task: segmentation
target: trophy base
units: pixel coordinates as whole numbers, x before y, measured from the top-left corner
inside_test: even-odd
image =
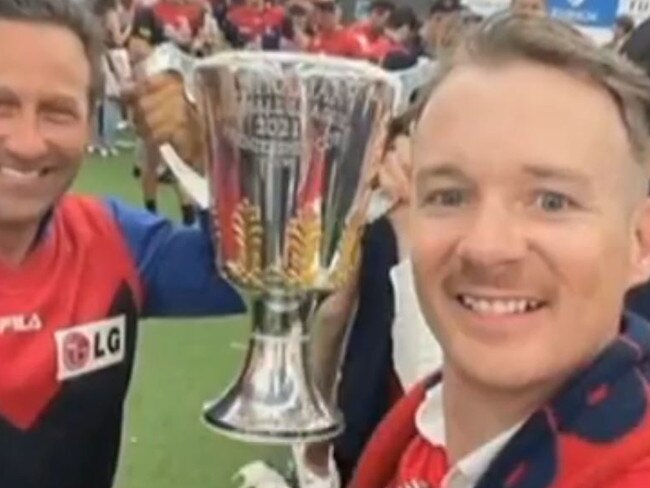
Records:
[[[337,437],[342,433],[343,429],[342,421],[336,421],[330,425],[326,425],[322,427],[310,427],[300,426],[288,427],[287,422],[277,421],[274,428],[267,428],[233,424],[221,419],[219,405],[214,405],[205,409],[201,419],[208,429],[235,441],[253,444],[288,446],[298,444],[307,444],[325,442]],[[285,427],[278,430],[279,424]]]
[[[251,335],[244,366],[238,378],[220,397],[205,404],[203,411],[203,421],[211,429],[225,436],[245,442],[278,445],[322,442],[338,436],[343,430],[342,415],[329,405],[321,393],[312,375],[310,362],[307,358],[310,341],[300,314],[299,300],[285,301],[268,299],[254,301],[251,307],[255,332]]]

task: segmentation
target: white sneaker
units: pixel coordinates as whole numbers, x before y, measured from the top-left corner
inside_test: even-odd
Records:
[[[280,474],[262,461],[256,461],[242,467],[235,475],[232,480],[235,482],[240,483],[238,488],[291,488]]]

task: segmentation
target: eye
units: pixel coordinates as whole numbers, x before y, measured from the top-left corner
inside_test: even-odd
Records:
[[[16,105],[13,101],[9,100],[4,100],[0,99],[0,116],[1,116],[5,117],[10,115],[15,112],[16,107]]]
[[[557,213],[571,208],[576,206],[574,201],[569,197],[561,193],[552,191],[543,191],[536,196],[535,202],[536,206],[545,212],[552,213]]]
[[[443,189],[432,191],[425,195],[423,201],[424,205],[445,208],[450,208],[459,207],[465,203],[467,199],[466,191],[459,189]]]
[[[67,124],[76,122],[78,119],[78,115],[75,111],[66,108],[48,107],[43,110],[43,114],[47,121],[57,124]]]

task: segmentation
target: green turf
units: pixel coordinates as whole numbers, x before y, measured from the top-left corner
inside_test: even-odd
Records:
[[[199,417],[202,403],[218,393],[227,386],[238,370],[243,350],[236,345],[245,343],[248,330],[246,316],[224,319],[182,320],[151,320],[142,323],[135,371],[127,407],[123,445],[117,488],[228,488],[236,485],[230,480],[238,467],[250,460],[262,457],[277,460],[282,459],[282,450],[236,443],[210,432],[200,424]],[[141,199],[137,183],[131,174],[132,153],[124,152],[119,158],[91,159],[85,163],[74,190],[79,192],[118,196],[137,205]],[[178,209],[172,192],[165,187],[160,200],[161,211],[177,219]]]

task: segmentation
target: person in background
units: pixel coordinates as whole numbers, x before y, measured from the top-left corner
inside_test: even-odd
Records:
[[[338,7],[336,0],[312,0],[313,11],[312,16],[313,34],[309,40],[305,50],[312,53],[318,53],[351,58],[364,59],[367,57],[366,45],[361,37],[352,29],[347,28],[341,25]]]
[[[614,25],[613,36],[610,42],[606,44],[606,48],[612,49],[616,51],[620,51],[631,34],[634,31],[635,25],[633,18],[628,15],[622,15],[617,18]]]
[[[428,17],[423,25],[421,34],[426,48],[427,54],[434,59],[444,56],[445,52],[450,49],[459,37],[463,29],[462,19],[461,15],[463,8],[459,0],[437,0],[430,8]]]
[[[168,221],[115,200],[68,193],[82,165],[96,100],[103,90],[101,63],[105,40],[91,11],[73,0],[1,0],[0,5],[0,45],[12,48],[0,50],[0,324],[0,483],[3,488],[111,488],[114,484],[121,443],[124,406],[135,361],[140,317],[153,317],[221,315],[244,312],[244,304],[235,290],[215,271],[210,227],[178,228]]]
[[[159,0],[152,7],[154,13],[161,24],[167,40],[173,42],[180,48],[187,52],[191,53],[194,40],[203,24],[205,11],[202,2],[191,0]]]
[[[286,6],[286,15],[279,32],[279,35],[277,39],[267,36],[263,41],[262,45],[263,49],[278,49],[282,51],[300,52],[308,44],[309,32],[309,10],[301,3],[294,3]]]
[[[382,39],[389,19],[396,7],[392,1],[388,0],[374,0],[370,5],[368,17],[351,25],[349,28],[353,31],[357,33],[364,44],[367,51],[371,52],[375,49],[374,44]]]
[[[243,42],[245,46],[256,47],[260,48],[264,47],[276,49],[280,47],[278,44],[283,24],[285,20],[285,9],[281,6],[272,4],[264,0],[244,0],[242,4],[231,6],[227,15],[228,21],[237,29],[239,37]]]
[[[548,15],[548,5],[547,0],[511,0],[510,10],[513,14],[527,16],[544,16]]]
[[[411,43],[412,37],[412,32],[417,29],[418,22],[417,17],[412,8],[406,6],[396,8],[389,17],[382,36],[373,43],[368,54],[369,59],[390,70],[397,70],[409,68],[417,63],[417,54],[413,52]]]
[[[351,488],[430,486],[441,487],[636,488],[650,484],[650,322],[626,310],[625,297],[630,289],[646,283],[650,274],[650,200],[647,195],[650,146],[650,79],[630,62],[595,45],[572,26],[543,17],[504,15],[493,18],[469,33],[439,72],[414,130],[410,217],[410,248],[416,287],[422,312],[443,350],[443,367],[401,399],[376,430],[350,483]]]
[[[97,0],[93,6],[93,11],[100,21],[103,30],[106,52],[102,59],[102,63],[104,74],[104,90],[102,99],[99,101],[96,119],[94,123],[94,134],[91,143],[87,149],[90,154],[98,153],[101,157],[116,156],[118,152],[116,144],[118,128],[122,118],[122,110],[120,99],[123,83],[127,82],[128,74],[121,70],[122,65],[119,61],[120,55],[126,52],[122,50],[131,35],[131,24],[121,25],[118,0]]]

